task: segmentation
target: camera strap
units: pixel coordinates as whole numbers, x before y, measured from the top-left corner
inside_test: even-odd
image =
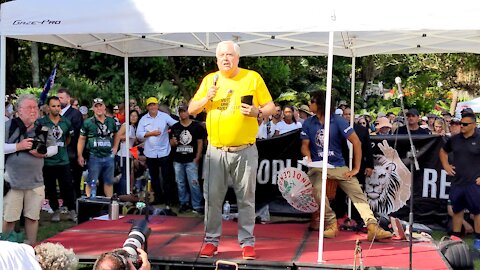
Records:
[[[19,133],[17,137],[13,140],[13,143],[19,143],[22,138],[23,137],[24,137],[27,132],[27,128],[23,122],[20,118],[13,118],[10,125],[9,130],[7,141],[10,142],[12,141],[11,138],[18,128],[19,132]],[[8,158],[11,154],[6,154],[5,157],[5,162],[6,162]],[[17,156],[20,152],[16,152]]]

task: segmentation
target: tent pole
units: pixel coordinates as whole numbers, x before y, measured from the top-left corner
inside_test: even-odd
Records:
[[[6,85],[6,36],[1,35],[0,42],[0,99],[5,101]],[[3,230],[3,193],[4,177],[4,173],[0,173],[0,234]],[[0,172],[4,172],[5,168],[4,164],[5,160],[4,143],[0,143]],[[0,128],[0,141],[5,143],[5,128]],[[5,103],[0,101],[0,114],[5,116]]]
[[[317,262],[321,263],[323,262],[323,242],[325,214],[326,183],[327,181],[327,168],[329,148],[329,136],[327,135],[324,138],[324,142],[323,157],[327,157],[322,159],[322,189],[320,209],[320,218],[319,235],[318,258]],[[331,109],[332,78],[333,60],[333,44],[334,32],[330,31],[329,34],[329,44],[327,64],[327,80],[326,95],[324,133],[325,134],[329,134],[330,127]]]
[[[129,74],[128,55],[124,57],[124,73],[125,101],[124,99],[125,107],[125,114],[126,136],[125,142],[126,146],[126,160],[124,166],[126,166],[126,174],[125,178],[126,184],[126,193],[129,194],[131,193],[131,188],[130,190],[131,185],[130,170],[130,157],[129,150],[131,146],[129,144],[130,127],[129,118],[130,111],[129,102]]]
[[[356,58],[353,54],[352,57],[352,62],[351,67],[352,65],[351,74],[351,85],[350,106],[351,111],[350,120],[350,127],[352,127],[353,129],[354,124],[355,112],[354,108],[355,104],[355,76],[356,62]],[[351,170],[353,167],[353,146],[347,141],[349,149],[349,169]],[[351,215],[352,205],[351,200],[348,196],[348,210],[347,214],[350,219],[351,219]]]

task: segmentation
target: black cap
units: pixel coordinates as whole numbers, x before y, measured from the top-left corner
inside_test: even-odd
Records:
[[[473,109],[471,108],[464,108],[463,110],[462,108],[461,115],[466,114],[474,114]]]
[[[410,115],[419,116],[419,113],[417,109],[413,108],[411,108],[411,110],[410,108],[406,114],[406,116]]]
[[[178,109],[179,113],[181,111],[188,111],[188,106],[186,105],[179,105]]]

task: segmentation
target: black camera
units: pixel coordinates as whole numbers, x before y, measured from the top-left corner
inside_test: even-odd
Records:
[[[126,240],[123,245],[123,249],[128,253],[134,265],[137,269],[141,266],[138,263],[138,254],[136,250],[138,248],[142,248],[143,245],[148,238],[152,230],[148,226],[147,220],[137,220],[133,222],[132,227]]]
[[[32,145],[32,149],[36,149],[39,154],[46,154],[47,152],[47,140],[49,128],[47,126],[37,125],[35,130],[35,134],[33,138]]]

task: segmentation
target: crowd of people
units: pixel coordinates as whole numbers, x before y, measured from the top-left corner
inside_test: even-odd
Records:
[[[255,196],[258,155],[256,140],[273,138],[294,130],[301,130],[301,154],[309,161],[319,161],[323,159],[326,92],[314,92],[308,104],[297,108],[288,104],[283,107],[274,102],[261,76],[255,71],[239,68],[240,48],[234,41],[219,42],[216,53],[218,70],[205,76],[189,105],[183,104],[177,108],[178,116],[171,113],[168,107],[161,105],[156,97],[147,98],[144,112],[134,99],[129,101],[129,125],[127,129],[124,103],[108,107],[102,98],[93,99],[90,110],[71,95],[67,89],[60,89],[57,95],[48,98],[41,114],[36,97],[24,94],[17,99],[17,111],[7,110],[5,127],[6,181],[8,188],[4,198],[4,222],[2,237],[8,237],[21,214],[25,217],[26,243],[35,245],[40,211],[44,197],[48,199],[53,211],[52,221],[62,221],[58,199],[61,198],[71,220],[76,221],[74,201],[82,195],[91,196],[98,182],[103,184],[103,195],[127,194],[127,179],[131,180],[130,190],[134,189],[134,176],[126,176],[126,160],[131,146],[140,146],[141,154],[133,163],[133,171],[149,170],[154,196],[153,204],[164,204],[167,209],[178,203],[180,212],[191,211],[205,216],[205,238],[200,257],[212,257],[217,254],[222,232],[222,207],[229,184],[234,188],[238,208],[238,239],[244,259],[255,259]],[[364,175],[372,175],[373,165],[368,148],[370,135],[407,134],[407,126],[410,134],[434,134],[451,137],[443,151],[456,154],[453,167],[441,152],[442,163],[448,174],[461,178],[460,182],[472,183],[473,174],[464,175],[455,169],[462,158],[457,158],[457,141],[465,142],[470,137],[477,138],[476,128],[464,132],[476,119],[472,111],[464,111],[460,120],[446,112],[439,116],[431,114],[421,117],[417,109],[412,108],[398,116],[391,112],[379,112],[375,121],[369,114],[355,115],[353,128],[349,124],[352,111],[343,100],[336,106],[332,106],[329,149],[328,162],[336,167],[327,171],[328,179],[335,180],[340,188],[354,203],[359,219],[366,225],[369,240],[391,238],[391,233],[382,229],[375,218],[362,189]],[[479,209],[474,202],[464,199],[467,190],[459,188],[452,200],[455,234],[458,230],[458,216],[467,208],[480,220]],[[324,237],[334,238],[338,233],[336,215],[326,199]],[[307,172],[314,187],[314,197],[318,204],[321,199],[321,169],[312,168]],[[344,150],[347,140],[353,147],[353,168],[346,167]],[[320,212],[312,214],[311,230],[319,230]],[[119,258],[117,252],[101,255],[104,260]],[[85,188],[81,186],[82,173],[88,170]],[[192,116],[206,114],[203,121],[192,120]],[[475,233],[480,237],[480,223],[476,222]],[[479,177],[473,181],[478,189]],[[480,151],[467,157],[473,159]]]

